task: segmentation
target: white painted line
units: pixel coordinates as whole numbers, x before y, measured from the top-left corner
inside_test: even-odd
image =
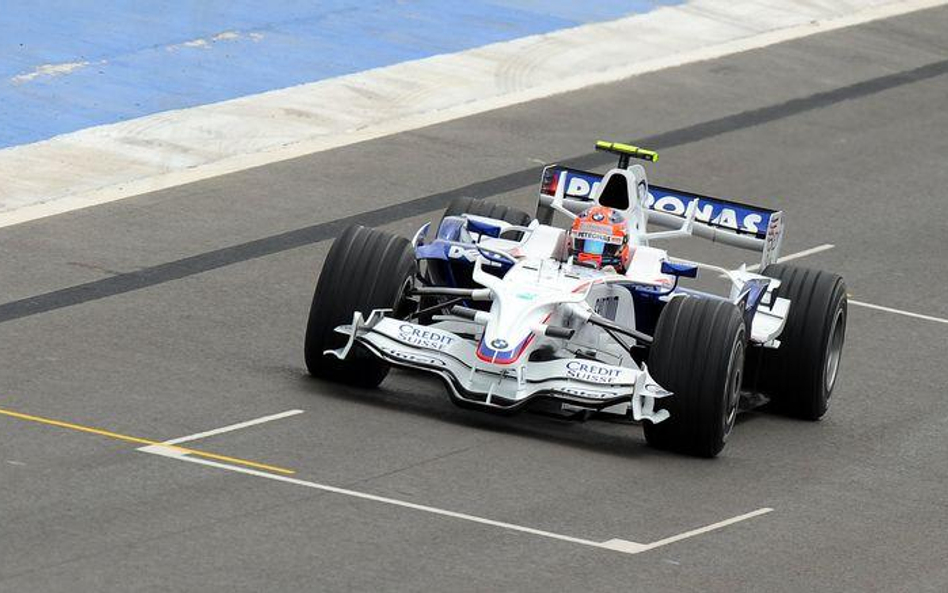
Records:
[[[610,539],[598,545],[603,548],[632,555],[640,553],[649,549],[649,545],[620,539]]]
[[[172,448],[150,447],[146,452],[184,461],[273,480],[347,496],[378,502],[449,517],[531,534],[593,547],[606,547],[601,543],[518,525],[428,506],[308,481],[202,459],[186,456]]]
[[[167,457],[184,459],[188,453],[179,449],[161,444],[156,444],[152,445],[149,445],[137,448],[137,451],[159,455]]]
[[[662,7],[647,13],[504,42],[212,104],[167,112],[66,134],[42,142],[0,150],[0,227],[11,225],[331,149],[655,71],[742,52],[812,35],[946,4],[948,0],[849,0],[845,3],[804,0],[690,0],[682,5]]]
[[[836,246],[832,244],[824,244],[815,247],[791,254],[778,258],[777,262],[781,263],[805,257],[829,250]]]
[[[849,299],[847,303],[857,306],[910,317],[939,323],[948,324],[948,319],[927,315],[902,310],[873,304],[857,300]]]
[[[805,257],[832,249],[836,246],[832,244],[824,244],[818,246],[777,258],[777,263],[782,263]],[[754,271],[760,268],[760,264],[755,264],[747,267],[747,271]]]
[[[257,425],[272,421],[294,416],[305,412],[302,410],[295,409],[250,420],[207,431],[163,441],[160,445],[174,445],[201,439]],[[158,445],[153,445],[145,448],[155,447]]]
[[[722,521],[676,535],[668,537],[646,545],[646,549],[653,549],[673,543],[725,527],[756,517],[772,512],[774,509],[766,507]]]
[[[621,539],[611,539],[604,542],[598,542],[519,525],[410,502],[337,487],[252,469],[189,456],[181,450],[162,445],[152,445],[138,450],[144,452],[169,458],[244,474],[337,494],[396,506],[433,514],[566,542],[580,545],[630,554],[636,554],[734,524],[772,511],[771,507],[762,509],[648,544],[644,544]]]
[[[847,303],[857,306],[905,316],[939,323],[948,324],[948,319],[934,316],[921,314],[889,307],[877,305],[849,298]],[[834,244],[824,244],[815,247],[781,257],[777,261],[781,263],[816,254],[834,248]],[[753,271],[759,268],[759,264],[747,267],[747,271]]]
[[[849,298],[847,303],[857,306],[910,317],[939,323],[948,324],[948,319],[906,311],[889,307],[881,306]],[[834,244],[824,244],[818,246],[778,258],[778,263],[789,261],[816,254],[834,248]],[[759,264],[746,267],[748,271],[753,271],[759,269]]]

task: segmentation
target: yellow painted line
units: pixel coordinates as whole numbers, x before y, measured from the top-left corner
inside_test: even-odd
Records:
[[[97,428],[17,412],[0,408],[0,414],[18,419],[88,433],[137,444],[144,445],[157,445],[176,450],[182,453],[206,458],[289,475],[296,474],[294,470],[284,468],[198,450],[174,445],[167,445],[161,442],[117,433]]]

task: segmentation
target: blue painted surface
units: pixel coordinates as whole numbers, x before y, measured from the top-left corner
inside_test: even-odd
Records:
[[[0,5],[0,147],[23,144],[96,125],[111,123],[162,111],[190,107],[488,44],[643,12],[684,0],[483,0],[448,1],[442,0],[273,0],[266,2],[239,0],[1,0]],[[88,62],[68,73],[29,75],[42,65]],[[185,44],[204,39],[204,45]]]

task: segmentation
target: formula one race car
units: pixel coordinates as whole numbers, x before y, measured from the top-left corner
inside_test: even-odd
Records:
[[[653,446],[708,458],[719,454],[732,430],[738,411],[764,402],[788,415],[814,420],[824,415],[835,384],[845,335],[847,308],[846,286],[839,275],[777,263],[783,232],[782,212],[648,184],[643,165],[630,165],[631,157],[657,161],[657,153],[628,145],[598,141],[596,149],[618,154],[619,165],[602,175],[551,164],[543,170],[536,216],[483,200],[463,198],[451,202],[432,238],[425,224],[410,241],[383,231],[356,226],[346,229],[331,247],[315,289],[305,339],[305,360],[311,375],[363,386],[378,386],[392,365],[434,373],[444,381],[452,401],[464,407],[505,413],[528,408],[583,419],[602,414],[643,424],[646,440]],[[670,257],[655,241],[690,235],[761,252],[761,273],[753,273],[744,265],[734,270]],[[679,285],[682,278],[696,278],[699,269],[728,280],[728,294],[716,295]],[[572,221],[568,229],[552,226],[555,212]]]

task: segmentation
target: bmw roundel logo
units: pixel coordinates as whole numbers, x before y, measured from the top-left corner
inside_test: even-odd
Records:
[[[507,349],[509,345],[508,342],[502,339],[495,339],[491,341],[490,346],[494,349],[499,350],[503,350]]]
[[[593,214],[592,218],[593,220],[598,222],[604,220],[604,216],[601,212],[597,212]]]

